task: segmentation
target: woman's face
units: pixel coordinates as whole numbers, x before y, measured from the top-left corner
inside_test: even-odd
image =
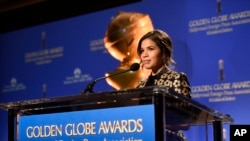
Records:
[[[153,69],[151,70],[155,73],[159,71],[164,65],[165,64],[163,56],[160,49],[155,43],[155,42],[150,39],[146,39],[142,41],[141,46],[140,54],[140,58],[142,62],[143,67],[147,69]]]

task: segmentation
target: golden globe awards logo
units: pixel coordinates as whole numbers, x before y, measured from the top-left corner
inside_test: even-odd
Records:
[[[1,91],[4,93],[10,92],[17,91],[25,90],[26,88],[26,86],[22,83],[18,82],[18,81],[14,76],[12,79],[11,77],[10,84],[4,86],[3,90]]]
[[[143,131],[143,123],[142,125],[143,120],[140,118],[136,119],[119,120],[109,121],[101,121],[99,125],[95,122],[88,122],[72,123],[68,123],[64,125],[62,124],[56,125],[45,125],[41,126],[37,125],[33,126],[28,126],[26,129],[26,137],[29,138],[44,138],[62,136],[81,136],[107,134],[112,134],[133,133],[139,133]]]
[[[141,106],[133,106],[114,108],[101,109],[67,112],[49,114],[29,115],[23,115],[19,117],[19,122],[18,137],[20,141],[38,141],[42,140],[65,141],[80,141],[119,141],[139,141],[148,140],[153,141],[155,138],[155,134],[154,130],[155,126],[154,109],[153,105],[145,105]]]
[[[76,67],[73,71],[73,75],[71,76],[67,76],[65,79],[63,83],[66,85],[71,84],[79,83],[87,81],[91,81],[92,79],[92,77],[88,74],[82,74],[82,70],[80,68]]]
[[[28,52],[24,55],[25,61],[25,63],[33,63],[37,65],[42,65],[52,63],[53,60],[58,58],[62,58],[64,54],[64,47],[62,46],[56,46],[58,47],[54,47],[49,49],[41,49],[34,51]]]

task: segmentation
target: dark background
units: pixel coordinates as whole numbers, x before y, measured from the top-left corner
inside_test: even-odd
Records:
[[[135,2],[142,1],[140,0],[0,0],[0,14],[1,24],[0,33],[11,31],[31,26],[45,23],[55,21],[88,13],[106,9]]]

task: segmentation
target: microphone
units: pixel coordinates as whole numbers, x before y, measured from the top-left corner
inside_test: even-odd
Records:
[[[43,98],[46,98],[47,92],[47,86],[45,82],[42,86]]]
[[[130,67],[130,68],[126,70],[112,75],[101,77],[97,79],[96,79],[88,84],[86,88],[85,88],[83,92],[80,93],[82,94],[86,94],[87,92],[92,93],[94,93],[93,88],[96,83],[101,80],[106,78],[111,77],[125,73],[131,71],[136,71],[140,68],[140,64],[136,63],[133,63]]]
[[[221,4],[221,0],[217,0],[216,3],[217,1],[217,13],[220,13],[222,11]]]
[[[42,44],[42,49],[45,49],[46,47],[46,32],[42,32],[41,34]]]
[[[221,58],[218,62],[219,68],[219,80],[224,80],[224,62]]]

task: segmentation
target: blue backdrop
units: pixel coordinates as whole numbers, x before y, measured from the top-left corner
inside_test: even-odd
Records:
[[[114,70],[118,66],[120,62],[112,57],[104,47],[103,40],[108,25],[113,17],[120,11],[136,12],[145,13],[149,15],[155,28],[164,30],[172,37],[174,44],[174,58],[177,63],[176,70],[184,72],[188,75],[192,88],[192,98],[206,105],[223,113],[230,114],[235,120],[235,124],[248,124],[250,121],[250,113],[246,111],[250,104],[248,101],[250,92],[250,63],[249,48],[250,44],[249,40],[250,26],[250,0],[233,0],[221,1],[221,12],[218,12],[218,0],[145,0],[140,2],[91,13],[58,21],[0,34],[1,77],[0,86],[0,103],[6,102],[48,97],[78,94],[90,81],[103,76],[106,72]],[[6,111],[0,111],[1,140],[7,141],[7,115]],[[114,89],[105,81],[100,81],[95,87],[95,92],[110,90]],[[199,136],[194,131],[189,138],[196,138]],[[226,133],[230,133],[228,127],[225,127]]]

